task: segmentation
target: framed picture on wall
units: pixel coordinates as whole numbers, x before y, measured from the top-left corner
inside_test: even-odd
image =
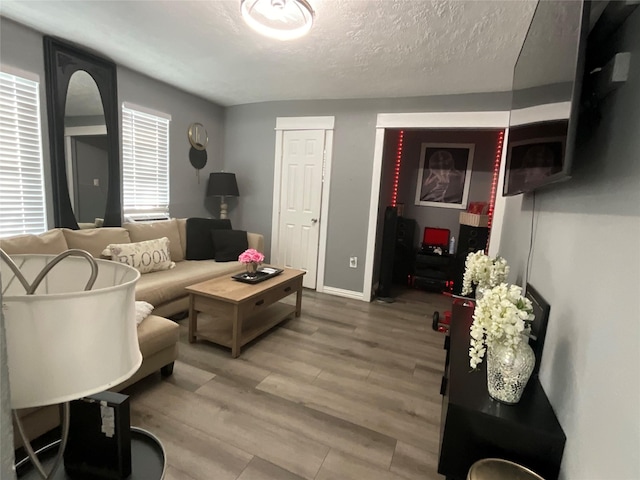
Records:
[[[475,144],[431,143],[422,143],[420,165],[417,177],[416,197],[415,204],[421,206],[427,206],[462,209],[466,209],[471,176]]]

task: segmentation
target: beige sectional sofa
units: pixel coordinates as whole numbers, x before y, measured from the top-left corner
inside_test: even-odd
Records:
[[[165,375],[171,375],[174,360],[178,357],[178,324],[163,317],[173,316],[188,310],[188,295],[185,290],[186,286],[220,276],[233,274],[243,270],[243,265],[236,261],[219,263],[214,260],[203,260],[195,261],[185,260],[186,250],[186,219],[173,219],[151,223],[131,223],[118,227],[108,227],[82,230],[54,229],[39,235],[29,235],[0,239],[0,248],[10,255],[30,253],[47,254],[57,254],[71,248],[86,250],[96,258],[100,258],[107,245],[138,242],[168,237],[171,260],[175,262],[175,268],[142,274],[136,286],[136,300],[148,302],[155,307],[151,315],[144,319],[138,327],[138,336],[143,362],[139,370],[129,379],[113,390],[118,391],[159,370]],[[34,438],[60,424],[56,407],[21,410],[22,420],[30,438]],[[248,246],[260,251],[264,249],[263,235],[247,233]],[[16,446],[21,444],[16,437]]]

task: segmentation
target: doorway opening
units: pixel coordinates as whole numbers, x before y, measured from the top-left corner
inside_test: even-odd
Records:
[[[458,113],[378,114],[372,183],[364,292],[364,301],[369,301],[384,281],[402,284],[411,281],[415,265],[415,256],[422,241],[425,227],[449,230],[448,239],[459,236],[459,213],[464,211],[470,202],[489,202],[492,189],[494,197],[491,251],[498,251],[505,202],[499,194],[503,180],[504,149],[496,156],[498,141],[505,143],[508,132],[508,112],[462,112]],[[443,151],[448,152],[458,171],[455,178],[460,178],[460,188],[450,188],[434,198],[423,198],[428,155]],[[388,206],[395,206],[396,218],[389,228],[394,231],[385,233],[385,212]],[[448,264],[434,269],[442,271],[449,273]],[[494,176],[495,166],[500,174]],[[443,251],[448,252],[448,243]],[[444,273],[437,283],[445,278]],[[442,205],[432,201],[442,201]]]

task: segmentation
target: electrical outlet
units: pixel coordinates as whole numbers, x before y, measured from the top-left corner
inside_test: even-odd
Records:
[[[357,257],[353,256],[349,258],[349,267],[352,268],[357,268]]]

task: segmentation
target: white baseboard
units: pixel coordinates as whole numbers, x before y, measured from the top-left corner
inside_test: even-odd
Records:
[[[363,296],[363,293],[339,288],[323,286],[322,292],[327,294],[353,299],[359,300],[366,301]]]

